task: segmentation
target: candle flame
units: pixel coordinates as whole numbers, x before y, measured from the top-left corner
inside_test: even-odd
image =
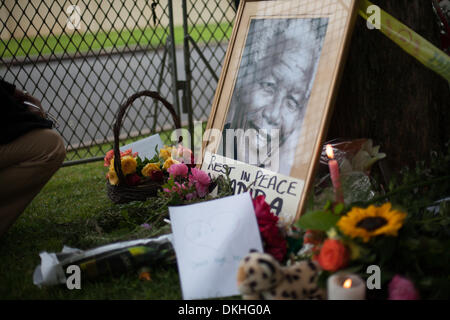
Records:
[[[352,280],[349,278],[345,280],[343,284],[343,287],[347,289],[351,288],[352,284]]]
[[[334,154],[332,146],[329,144],[327,144],[326,147],[326,153],[329,159],[333,159],[334,158]]]

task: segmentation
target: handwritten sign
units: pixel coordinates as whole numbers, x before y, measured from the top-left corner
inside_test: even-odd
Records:
[[[132,143],[126,145],[119,148],[121,152],[130,149],[134,152],[138,152],[138,156],[142,159],[146,158],[151,159],[155,154],[155,148],[157,145],[159,150],[164,147],[163,143],[159,135],[160,134],[156,134],[151,136],[144,138]]]
[[[193,299],[223,297],[239,294],[237,283],[237,273],[239,262],[253,249],[263,252],[262,244],[253,205],[249,193],[242,194],[185,206],[169,207],[169,211],[173,235],[173,243],[176,254],[183,296],[184,299]]]
[[[279,174],[278,173],[224,157],[206,152],[202,165],[202,170],[214,177],[220,174],[225,176],[227,168],[231,169],[230,174],[231,183],[235,194],[239,194],[246,191],[247,187],[251,185],[250,190],[252,190],[254,196],[262,195],[266,195],[266,200],[270,205],[273,212],[282,219],[283,223],[289,224],[294,222],[299,202],[304,186],[304,181],[299,179]]]

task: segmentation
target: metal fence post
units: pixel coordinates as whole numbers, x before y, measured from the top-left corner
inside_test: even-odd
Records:
[[[181,112],[179,104],[178,93],[178,83],[177,64],[176,59],[175,36],[174,24],[173,7],[173,0],[168,0],[169,18],[169,25],[170,33],[167,38],[170,42],[170,62],[171,68],[170,68],[172,79],[172,88],[171,88],[173,99],[173,104],[179,116],[181,117]]]
[[[189,39],[188,28],[187,5],[187,0],[182,0],[183,20],[184,46],[183,50],[184,52],[184,61],[185,73],[186,81],[183,94],[184,96],[183,100],[184,106],[184,110],[188,113],[188,117],[189,129],[191,139],[190,143],[191,147],[191,150],[194,150],[194,135],[193,112],[192,108],[191,87],[191,82],[192,74],[191,76],[190,58]]]

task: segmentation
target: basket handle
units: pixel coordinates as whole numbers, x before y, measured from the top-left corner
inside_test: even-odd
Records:
[[[145,90],[136,93],[129,97],[125,103],[121,105],[118,112],[116,121],[113,128],[114,136],[114,155],[115,159],[120,159],[119,139],[120,131],[122,125],[122,121],[125,114],[126,109],[131,106],[134,101],[140,97],[145,96],[150,97],[159,101],[167,108],[171,115],[173,119],[176,129],[181,128],[181,122],[172,105],[168,101],[161,97],[158,92]],[[119,179],[119,184],[126,185],[126,181],[122,170],[120,161],[114,161],[114,167]]]

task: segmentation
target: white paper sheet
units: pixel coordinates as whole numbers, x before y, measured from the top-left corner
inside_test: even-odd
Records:
[[[158,146],[158,150],[162,149],[164,146],[159,134],[157,134],[147,137],[126,145],[119,148],[121,152],[132,148],[132,152],[138,152],[138,156],[143,160],[147,157],[149,159],[153,158],[155,154],[155,147]]]
[[[237,286],[237,271],[240,260],[248,254],[251,249],[255,249],[262,253],[262,243],[252,202],[249,192],[237,195],[191,205],[174,207],[169,207],[173,236],[173,243],[176,254],[183,296],[184,299],[199,299],[231,296],[239,294]]]

